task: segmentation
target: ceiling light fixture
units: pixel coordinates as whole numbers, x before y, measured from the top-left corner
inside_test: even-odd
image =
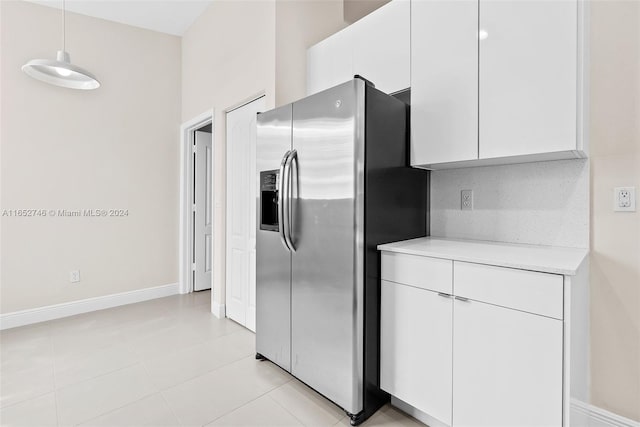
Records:
[[[74,65],[70,63],[70,55],[65,51],[66,43],[65,0],[62,0],[62,43],[63,49],[57,51],[56,60],[42,59],[35,59],[31,60],[22,66],[22,71],[34,78],[53,85],[74,89],[91,90],[99,87],[100,83],[94,75],[80,67]]]

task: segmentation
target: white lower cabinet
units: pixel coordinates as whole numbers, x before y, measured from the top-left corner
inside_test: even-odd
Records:
[[[565,326],[563,308],[565,291],[563,275],[500,267],[405,254],[383,252],[381,295],[381,388],[420,413],[429,425],[461,427],[477,426],[496,427],[559,427],[566,425],[565,404]]]
[[[409,404],[447,424],[451,425],[452,359],[452,328],[453,300],[449,297],[444,297],[435,292],[383,280],[381,286],[381,296],[383,303],[381,309],[381,388]]]
[[[453,350],[453,426],[521,427],[562,426],[563,356],[563,322],[559,320],[471,300],[465,301],[456,300],[454,305]]]

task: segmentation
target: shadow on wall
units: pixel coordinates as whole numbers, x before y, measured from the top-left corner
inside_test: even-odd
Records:
[[[615,259],[594,251],[591,255],[591,298],[593,302],[591,308],[592,348],[609,349],[605,351],[591,351],[591,367],[607,366],[606,375],[592,375],[591,388],[597,391],[598,405],[621,415],[637,419],[638,415],[630,413],[629,408],[639,408],[636,398],[640,393],[640,328],[637,323],[639,315],[636,306],[625,297],[630,293],[624,290],[625,287],[632,288],[634,284],[632,279],[636,273],[634,266],[624,264]],[[610,271],[617,271],[616,275],[610,275]],[[629,340],[628,337],[637,337]]]

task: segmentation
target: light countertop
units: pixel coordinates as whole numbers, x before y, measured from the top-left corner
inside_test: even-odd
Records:
[[[385,251],[475,263],[551,273],[574,276],[588,253],[586,249],[494,242],[486,241],[450,239],[434,237],[425,237],[403,241],[379,245],[378,250]]]

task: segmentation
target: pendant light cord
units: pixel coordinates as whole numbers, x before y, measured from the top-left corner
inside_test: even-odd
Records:
[[[63,39],[63,51],[67,52],[66,51],[66,15],[65,0],[62,0],[62,13]]]

